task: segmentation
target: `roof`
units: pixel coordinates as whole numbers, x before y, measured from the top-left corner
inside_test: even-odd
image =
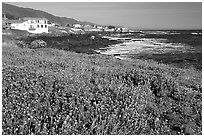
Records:
[[[24,17],[20,19],[25,20],[49,20],[45,18],[34,17]]]
[[[85,25],[84,28],[90,29],[94,29],[94,27],[90,25]]]
[[[12,23],[22,23],[26,21],[22,20],[4,20],[5,22]]]

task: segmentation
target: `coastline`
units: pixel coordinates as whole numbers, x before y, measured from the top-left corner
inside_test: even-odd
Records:
[[[110,39],[108,40],[119,40],[119,41],[123,40],[123,42],[118,44],[110,45],[109,47],[103,48],[98,49],[100,50],[94,50],[97,52],[101,54],[109,55],[113,55],[136,54],[144,53],[151,54],[160,54],[172,52],[178,51],[185,52],[192,52],[193,50],[192,48],[188,46],[181,43],[173,44],[175,43],[166,43],[166,39],[162,39],[146,38],[132,38],[134,39],[129,38],[111,37],[105,37]],[[129,39],[127,40],[124,39]]]
[[[31,121],[32,123],[32,129],[43,129],[39,131],[33,130],[32,134],[42,134],[46,133],[53,134],[63,134],[66,129],[54,126],[53,121],[58,125],[62,124],[63,127],[71,127],[67,130],[74,131],[80,129],[77,133],[82,134],[93,133],[91,129],[87,128],[81,129],[82,125],[86,125],[90,121],[96,121],[95,125],[97,129],[101,128],[101,118],[107,119],[106,124],[114,127],[119,125],[111,122],[113,119],[115,123],[121,123],[130,121],[131,126],[135,119],[139,120],[140,125],[137,123],[131,127],[128,125],[122,125],[126,129],[128,134],[133,127],[132,134],[141,127],[143,133],[152,134],[144,129],[156,130],[145,122],[150,120],[162,126],[155,127],[158,132],[161,129],[167,129],[168,134],[181,134],[177,129],[182,130],[182,134],[189,134],[189,128],[195,129],[193,133],[202,134],[202,114],[202,78],[201,71],[198,71],[193,68],[183,69],[178,68],[152,61],[144,61],[139,59],[134,62],[120,60],[112,57],[98,54],[89,55],[76,53],[69,50],[64,50],[50,47],[34,49],[6,46],[2,47],[3,63],[2,76],[3,77],[2,88],[3,107],[5,111],[3,114],[4,122],[3,134],[30,134]],[[64,122],[68,120],[72,122],[78,121],[80,116],[80,121],[73,126]],[[45,120],[50,128],[43,128]],[[13,122],[12,116],[17,117],[22,117]],[[23,127],[19,130],[13,129],[15,127]],[[186,115],[191,115],[194,117],[186,117]],[[188,127],[188,129],[179,127]],[[56,130],[52,132],[51,128]],[[120,57],[126,58],[125,55]],[[123,119],[120,118],[122,113]],[[162,131],[161,134],[167,133]],[[13,99],[13,103],[9,102]]]
[[[115,58],[122,60],[127,60],[131,61],[137,59],[148,60],[152,60],[156,61],[160,63],[168,64],[172,64],[178,66],[182,68],[190,67],[194,67],[197,69],[202,70],[202,45],[200,46],[201,41],[200,40],[200,36],[202,36],[202,33],[198,35],[194,35],[194,31],[185,31],[183,32],[177,31],[181,33],[177,35],[176,31],[168,31],[168,33],[154,34],[144,31],[140,32],[128,33],[98,33],[76,34],[72,34],[68,35],[68,34],[60,36],[40,35],[26,37],[19,32],[14,32],[15,35],[19,34],[23,36],[17,39],[17,41],[22,41],[26,44],[30,44],[36,40],[44,40],[47,44],[46,48],[53,48],[68,51],[79,53],[92,54],[98,54],[109,55]],[[177,37],[182,38],[179,41]],[[11,37],[10,35],[5,37]]]
[[[109,47],[101,48],[95,51],[100,54],[109,55],[122,60],[127,60],[131,61],[135,59],[142,59],[146,60],[150,59],[166,64],[172,64],[182,68],[189,67],[189,66],[194,67],[197,69],[202,70],[202,65],[200,55],[203,51],[199,51],[196,46],[194,47],[185,43],[179,43],[169,42],[168,39],[160,38],[155,38],[125,37],[120,37],[116,35],[117,36],[105,36],[102,38],[106,38],[110,40],[110,41],[115,40],[122,42],[118,44],[109,45]]]

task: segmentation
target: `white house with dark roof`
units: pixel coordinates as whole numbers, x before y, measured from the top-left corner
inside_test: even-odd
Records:
[[[28,17],[23,17],[25,18],[21,18],[20,20],[11,20],[11,29],[24,30],[25,30],[31,33],[48,33],[48,20],[46,18],[42,18]]]

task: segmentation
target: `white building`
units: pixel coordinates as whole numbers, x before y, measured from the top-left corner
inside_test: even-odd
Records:
[[[31,33],[48,33],[48,20],[45,18],[39,18],[29,17],[25,17],[19,20],[13,21],[11,23],[11,29],[24,30],[25,30]]]
[[[94,28],[92,26],[88,24],[89,25],[84,25],[84,28]]]
[[[77,28],[81,28],[83,26],[80,24],[73,24],[73,27]]]
[[[93,29],[89,29],[89,31],[92,31],[99,32],[103,30],[95,28]]]
[[[107,32],[112,32],[116,30],[112,28],[113,29],[107,29],[109,28],[103,30]]]
[[[122,32],[122,28],[116,28],[115,31],[118,32]]]
[[[98,29],[103,29],[103,27],[101,26],[97,26]]]
[[[128,28],[122,28],[122,32],[128,32]]]

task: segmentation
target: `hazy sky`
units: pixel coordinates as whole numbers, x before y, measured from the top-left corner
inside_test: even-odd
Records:
[[[106,25],[110,24],[111,25],[121,25],[129,27],[134,27],[140,29],[202,29],[202,2],[189,3],[191,2],[163,2],[165,3],[157,2],[143,2],[145,3],[139,2],[95,2],[97,3],[89,2],[48,2],[7,2],[7,3],[18,6],[27,8],[31,8],[45,11],[49,13],[53,14],[57,16],[61,16],[73,18],[82,21],[88,21],[99,24]]]

